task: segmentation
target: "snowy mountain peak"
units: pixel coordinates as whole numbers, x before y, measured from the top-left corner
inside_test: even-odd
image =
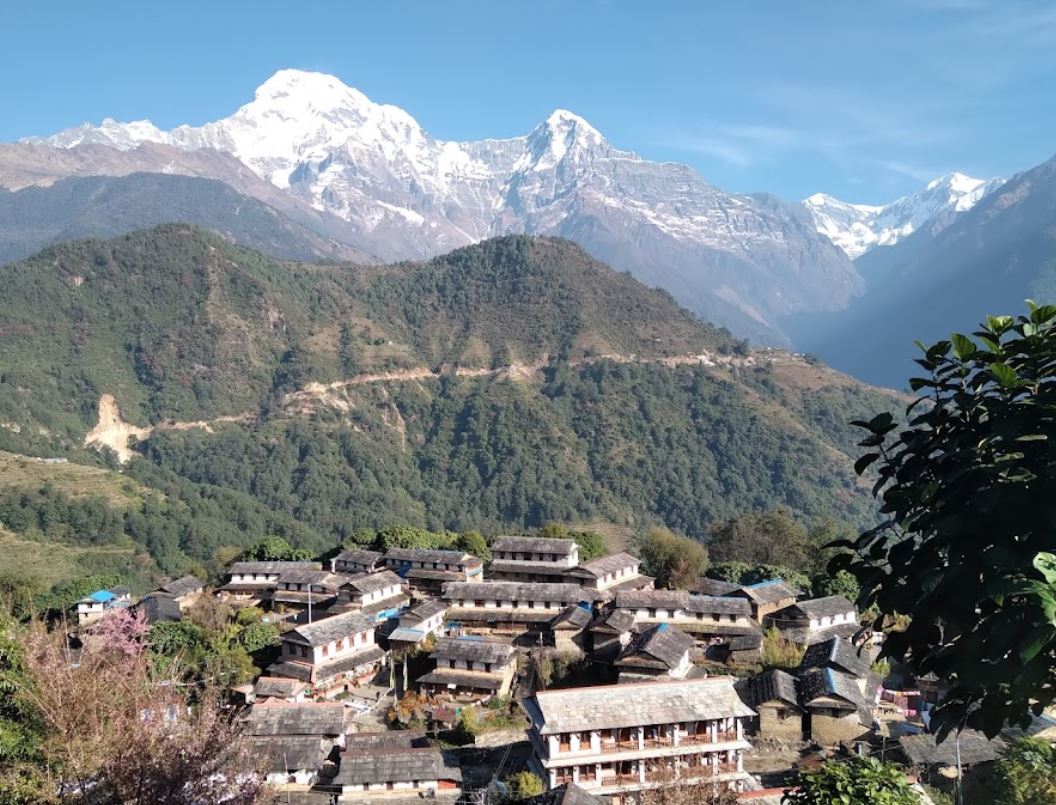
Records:
[[[825,235],[853,259],[878,246],[893,245],[922,227],[929,226],[936,231],[947,226],[951,215],[968,211],[982,198],[1003,183],[1002,179],[977,179],[955,171],[930,181],[921,190],[884,205],[850,204],[823,193],[817,193],[802,201],[814,219],[817,231]]]

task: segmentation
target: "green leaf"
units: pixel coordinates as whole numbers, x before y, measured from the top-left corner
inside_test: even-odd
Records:
[[[1014,388],[1019,385],[1019,378],[1015,370],[1007,364],[1002,362],[998,362],[990,364],[989,370],[1003,388]]]
[[[951,340],[956,357],[961,360],[965,360],[972,356],[977,350],[975,343],[965,335],[958,333],[952,333]]]
[[[1056,636],[1056,627],[1050,626],[1045,626],[1034,631],[1028,640],[1020,646],[1019,655],[1020,660],[1024,663],[1028,663],[1049,646],[1053,641]]]
[[[1033,563],[1033,567],[1040,572],[1049,584],[1056,585],[1056,555],[1049,552],[1039,552],[1034,558]]]

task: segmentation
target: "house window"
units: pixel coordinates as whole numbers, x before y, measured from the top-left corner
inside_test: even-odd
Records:
[[[484,607],[484,604],[485,605],[483,600],[475,600],[474,602],[474,606],[479,607]]]
[[[561,733],[559,741],[559,752],[566,752],[570,751],[570,734]]]
[[[329,656],[330,650],[329,652],[330,646],[325,644],[322,648],[322,654],[324,657]]]

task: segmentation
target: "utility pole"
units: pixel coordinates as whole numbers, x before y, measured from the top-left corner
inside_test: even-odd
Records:
[[[308,588],[308,623],[311,624],[312,622],[312,586],[309,581]]]

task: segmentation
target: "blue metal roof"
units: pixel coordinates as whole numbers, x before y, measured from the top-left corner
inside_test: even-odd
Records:
[[[772,578],[774,579],[769,579],[748,585],[744,585],[746,589],[754,589],[775,584],[782,583],[783,580],[778,578]]]
[[[117,598],[110,590],[99,590],[90,594],[88,598],[98,602],[105,603]]]

